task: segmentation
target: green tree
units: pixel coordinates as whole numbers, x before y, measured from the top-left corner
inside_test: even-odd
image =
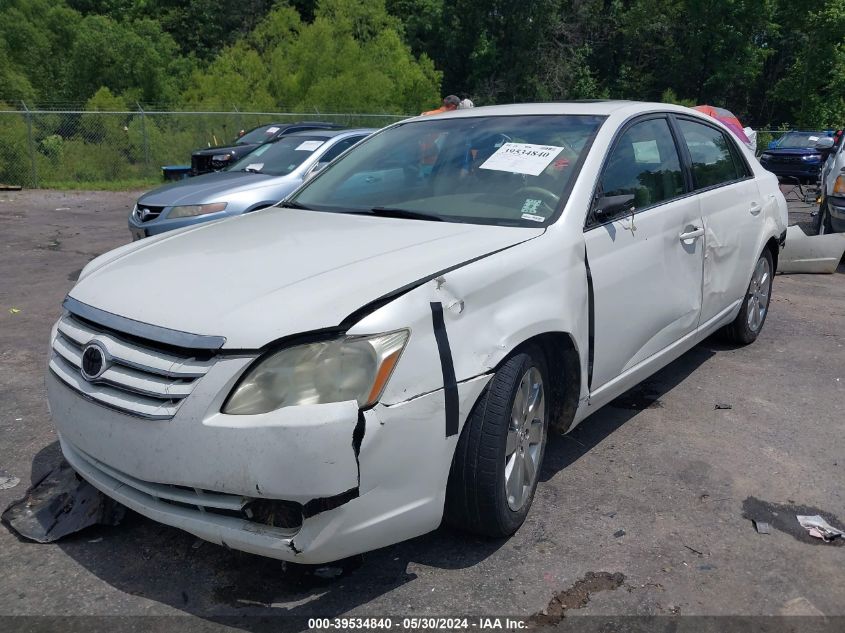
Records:
[[[281,6],[273,10],[247,38],[224,50],[207,69],[195,73],[190,87],[183,96],[191,103],[208,107],[214,104],[241,104],[253,108],[304,111],[315,109],[329,111],[413,113],[438,100],[439,75],[429,57],[415,58],[402,40],[400,22],[387,13],[383,0],[322,0],[317,6],[313,23],[303,23],[294,8]]]
[[[92,95],[102,86],[108,87],[112,92],[125,95],[128,100],[161,103],[172,101],[176,96],[180,78],[185,75],[186,68],[171,37],[163,32],[157,23],[151,20],[139,20],[130,24],[116,22],[110,18],[102,16],[87,16],[79,23],[79,30],[68,54],[68,79],[74,85],[78,95],[88,97]]]
[[[0,40],[0,98],[10,101],[18,102],[22,100],[31,101],[35,98],[35,90],[25,72],[13,62],[7,50],[7,44],[2,40]]]
[[[0,65],[0,76],[18,75],[18,79],[6,79],[17,85],[18,92],[23,89],[32,100],[37,97],[54,99],[63,97],[63,90],[65,86],[66,52],[72,40],[74,31],[79,21],[79,15],[59,2],[48,0],[5,0],[0,7],[0,55],[5,56],[7,63]],[[25,85],[20,79],[21,74],[26,79]],[[0,94],[0,99],[8,95]]]
[[[272,8],[275,0],[240,0],[236,2],[222,2],[218,0],[68,0],[71,6],[85,15],[104,15],[116,21],[134,21],[147,18],[154,18],[163,30],[172,36],[183,56],[193,56],[204,61],[210,61],[225,47],[234,43],[254,29]]]
[[[767,69],[767,79],[773,86],[764,105],[764,111],[773,121],[790,122],[796,126],[809,128],[828,127],[841,128],[845,123],[845,39],[845,0],[806,0],[802,5],[802,11],[796,13],[791,3],[781,0],[777,8],[778,37],[775,41],[778,52]]]

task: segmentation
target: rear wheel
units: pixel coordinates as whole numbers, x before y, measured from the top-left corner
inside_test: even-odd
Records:
[[[478,534],[501,537],[513,534],[524,522],[534,497],[547,438],[549,401],[546,395],[547,371],[544,356],[539,350],[532,349],[509,358],[496,373],[471,413],[460,436],[451,468],[446,498],[445,519],[452,525]]]
[[[734,322],[727,326],[724,331],[727,338],[734,343],[743,344],[749,344],[755,340],[762,328],[768,313],[772,286],[773,262],[771,253],[767,247],[761,254],[755,266],[749,286],[741,309]]]

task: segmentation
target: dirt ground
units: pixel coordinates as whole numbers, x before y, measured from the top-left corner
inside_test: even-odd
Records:
[[[794,515],[823,513],[835,527],[844,528],[845,512],[845,265],[835,274],[777,276],[767,325],[755,344],[741,349],[706,341],[632,391],[591,417],[569,436],[551,438],[533,508],[524,527],[510,540],[482,540],[446,529],[368,554],[333,579],[199,541],[190,535],[132,514],[118,527],[94,527],[49,546],[25,542],[0,527],[0,615],[168,615],[197,616],[179,622],[257,630],[274,616],[465,615],[535,616],[531,623],[539,627],[585,615],[845,615],[845,547],[811,538],[797,525]],[[126,218],[136,193],[0,192],[0,470],[21,479],[17,486],[0,490],[0,509],[24,495],[28,486],[59,461],[59,451],[45,402],[44,381],[50,327],[81,268],[94,256],[128,241]],[[793,221],[809,222],[808,205],[795,205]],[[771,534],[757,534],[750,519],[770,522]]]

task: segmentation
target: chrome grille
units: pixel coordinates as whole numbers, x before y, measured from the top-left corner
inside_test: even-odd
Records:
[[[161,214],[165,207],[161,206],[154,206],[138,204],[135,209],[135,215],[137,220],[143,223],[157,219]]]
[[[773,154],[769,161],[777,163],[788,164],[803,163],[801,155],[783,155]]]
[[[215,361],[182,356],[156,348],[156,344],[142,345],[128,340],[66,314],[57,323],[49,367],[58,378],[84,396],[99,403],[121,411],[146,418],[161,420],[173,418],[182,401],[192,392],[196,383],[210,368]],[[93,381],[86,380],[81,371],[83,351],[90,343],[95,343],[106,353],[107,369]]]

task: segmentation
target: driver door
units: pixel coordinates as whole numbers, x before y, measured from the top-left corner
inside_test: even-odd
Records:
[[[599,179],[595,201],[585,227],[585,241],[593,292],[593,353],[591,391],[595,391],[695,330],[698,326],[702,303],[703,249],[703,227],[698,198],[689,194],[690,185],[683,172],[676,142],[667,117],[659,116],[634,121],[618,137],[608,156]]]

